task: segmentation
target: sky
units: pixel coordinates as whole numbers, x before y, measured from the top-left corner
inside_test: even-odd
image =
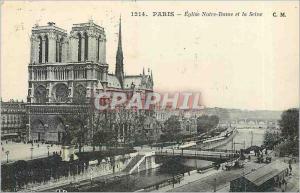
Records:
[[[202,104],[208,107],[236,108],[254,110],[281,110],[299,106],[299,9],[297,1],[282,2],[278,1],[264,2],[253,1],[202,2],[166,2],[155,2],[145,1],[141,2],[67,1],[4,1],[1,6],[1,96],[4,101],[11,99],[26,100],[28,84],[28,68],[30,52],[30,40],[31,28],[36,24],[45,25],[51,20],[59,27],[71,32],[72,24],[86,22],[91,19],[96,23],[105,28],[107,40],[107,61],[109,65],[109,72],[114,72],[117,44],[119,15],[122,15],[122,31],[125,74],[129,75],[141,73],[143,68],[152,70],[154,78],[154,89],[161,91],[193,91],[202,93]],[[183,17],[186,11],[203,12],[259,12],[263,13],[263,17]],[[151,12],[172,11],[183,15],[171,17],[154,17]],[[143,11],[149,16],[145,17],[135,17],[130,14],[134,11]],[[285,12],[288,17],[273,17],[273,12]]]

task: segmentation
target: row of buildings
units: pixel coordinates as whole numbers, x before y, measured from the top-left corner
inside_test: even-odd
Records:
[[[172,111],[164,110],[155,110],[150,114],[140,113],[140,117],[138,113],[128,111],[129,116],[122,118],[119,111],[119,121],[116,117],[116,114],[110,113],[110,118],[106,117],[107,120],[112,118],[112,124],[107,126],[113,129],[113,125],[123,124],[128,126],[126,126],[121,130],[116,134],[118,134],[119,142],[124,142],[127,138],[131,137],[131,142],[137,138],[141,139],[145,141],[155,141],[159,140],[160,136],[163,132],[161,131],[165,128],[164,123],[172,116],[176,116],[181,124],[178,127],[181,135],[195,135],[197,132],[197,116],[190,117],[189,114],[182,111],[176,110]],[[29,104],[22,101],[11,100],[6,102],[1,101],[1,139],[4,140],[25,141],[30,139],[39,141],[45,141],[57,143],[62,143],[58,140],[48,139],[37,139],[32,136],[29,139],[29,135],[32,135],[33,130],[29,131],[30,127],[29,122],[30,120],[28,111],[29,109]],[[101,114],[95,114],[94,123],[96,125],[100,123],[97,119]],[[144,117],[142,124],[137,124],[136,120],[141,117]],[[64,130],[62,130],[62,133],[57,135],[63,135]],[[94,128],[98,128],[95,125]],[[64,126],[60,125],[62,127]]]
[[[20,102],[11,100],[7,102],[5,102],[1,101],[1,138],[7,139],[11,139],[18,138],[21,136],[25,136],[26,134],[26,126],[27,122],[26,109],[26,105],[27,104],[22,101]]]
[[[278,120],[274,120],[254,119],[240,119],[236,120],[222,120],[219,124],[220,127],[232,127],[240,129],[265,129],[280,130],[280,128]]]
[[[91,20],[86,23],[73,24],[70,33],[51,22],[44,26],[35,25],[32,29],[30,42],[31,44],[30,61],[28,67],[28,85],[27,102],[19,102],[13,101],[5,102],[1,102],[1,126],[2,138],[18,138],[24,140],[46,141],[50,142],[61,143],[67,130],[69,125],[66,121],[65,116],[76,116],[84,114],[89,118],[81,121],[84,137],[90,140],[98,129],[104,129],[97,125],[95,120],[103,117],[103,112],[96,111],[92,103],[96,95],[102,92],[122,92],[129,96],[135,93],[139,93],[143,96],[153,91],[154,82],[152,72],[145,73],[144,68],[141,74],[135,75],[125,75],[124,70],[124,61],[122,43],[122,38],[121,17],[119,23],[118,43],[116,56],[115,73],[109,73],[109,65],[106,60],[106,34],[104,28],[96,24]],[[159,137],[163,123],[167,119],[172,115],[176,115],[176,112],[165,112],[159,111],[155,112],[153,109],[148,111],[142,110],[136,112],[132,112],[127,116],[128,112],[110,113],[110,122],[105,127],[110,130],[114,131],[120,142],[124,142],[128,136],[136,135],[140,134],[153,141]],[[194,132],[196,132],[196,126],[193,131],[189,127],[185,128],[187,124],[194,121],[182,119],[182,123],[183,131]],[[142,118],[142,122],[138,123],[135,121]],[[107,115],[103,121],[107,122]]]

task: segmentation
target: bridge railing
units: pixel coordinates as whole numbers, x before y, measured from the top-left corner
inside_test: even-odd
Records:
[[[205,148],[205,151],[216,152],[232,153],[239,153],[239,150],[225,149],[211,148],[213,149],[208,149],[206,150]],[[187,150],[195,150],[193,151],[198,150],[199,152],[199,148],[195,147],[189,147],[191,148],[187,148]]]
[[[212,154],[197,152],[194,153],[190,152],[182,152],[180,153],[176,152],[160,151],[162,152],[157,152],[154,154],[158,155],[167,156],[178,156],[195,157],[200,157],[211,158],[228,159],[233,158],[238,156],[239,155],[235,153],[219,154]]]

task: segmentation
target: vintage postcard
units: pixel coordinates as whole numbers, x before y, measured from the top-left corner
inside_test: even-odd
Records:
[[[10,1],[6,0],[1,3],[1,192],[8,192],[284,192],[299,192],[299,1],[293,1]]]

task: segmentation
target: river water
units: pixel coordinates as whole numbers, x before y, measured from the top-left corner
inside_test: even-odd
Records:
[[[150,169],[146,171],[142,171],[138,173],[126,176],[121,177],[119,181],[117,182],[113,182],[113,184],[108,184],[105,186],[100,186],[93,188],[88,188],[87,191],[94,192],[130,192],[139,190],[144,188],[145,187],[152,185],[165,180],[172,178],[172,175],[167,173],[161,172],[159,168],[154,168],[156,169]]]
[[[125,192],[135,191],[151,185],[168,179],[172,178],[172,175],[161,171],[159,168],[155,168],[135,174],[127,176],[121,178],[119,182],[115,183],[113,185],[98,187],[94,189],[88,189],[89,191],[110,192],[114,192],[127,191]],[[262,145],[265,131],[264,129],[239,129],[238,132],[233,139],[233,142],[237,144],[235,144],[235,149],[238,150],[244,147],[244,142],[246,148],[251,146],[251,139],[252,141],[252,145],[256,145],[258,146]],[[184,161],[183,165],[187,166],[191,168],[200,168],[207,167],[213,163],[209,161],[189,159]],[[230,142],[223,146],[217,149],[226,149],[230,150],[232,147],[232,142]]]
[[[250,147],[252,142],[252,146],[253,145],[261,146],[263,144],[264,136],[264,135],[266,131],[265,129],[237,129],[238,133],[234,136],[233,140],[225,145],[220,147],[218,147],[218,149],[231,150],[232,148],[236,150],[240,150],[241,149]],[[232,144],[233,142],[233,146]]]

